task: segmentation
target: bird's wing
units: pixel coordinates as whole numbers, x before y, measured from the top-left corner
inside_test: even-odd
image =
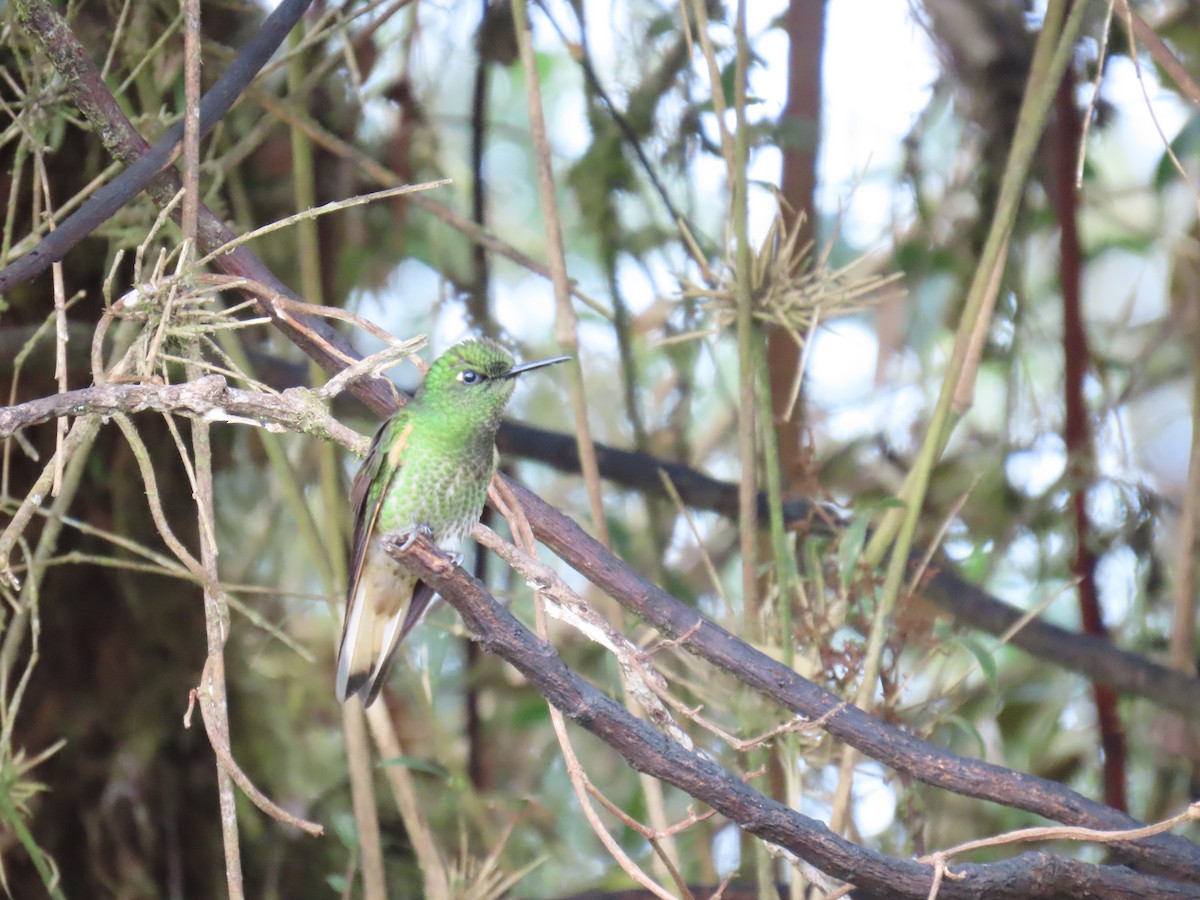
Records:
[[[380,667],[363,655],[373,656],[377,649],[359,638],[364,625],[362,617],[375,615],[374,609],[360,609],[359,586],[382,505],[391,484],[403,465],[404,450],[412,430],[411,416],[402,410],[382,425],[376,433],[367,456],[356,477],[351,492],[351,504],[354,520],[343,632],[339,647],[336,690],[340,702],[361,689],[372,673],[380,675]]]
[[[362,571],[368,545],[387,489],[402,465],[403,449],[412,427],[403,410],[381,425],[374,436],[367,456],[355,477],[350,496],[354,524],[351,542],[351,560],[347,598],[348,603],[353,600]],[[399,463],[386,472],[386,477],[381,477],[385,455],[385,445],[387,454],[399,459]],[[399,441],[400,447],[392,446]]]

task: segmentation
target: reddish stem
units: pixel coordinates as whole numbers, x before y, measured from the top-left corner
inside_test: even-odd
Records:
[[[823,58],[826,0],[789,0],[785,22],[790,43],[787,104],[784,114],[791,142],[783,145],[782,194],[796,216],[804,216],[806,233],[799,243],[814,235],[816,230],[815,188],[822,91],[821,65]],[[794,411],[789,408],[796,373],[800,363],[800,348],[786,330],[772,325],[768,330],[769,379],[784,493],[798,493],[806,489],[807,468],[803,446],[803,403],[798,400]]]
[[[1081,312],[1082,255],[1077,226],[1078,194],[1075,184],[1076,161],[1082,136],[1082,120],[1075,98],[1075,79],[1069,68],[1057,90],[1053,186],[1054,205],[1060,226],[1060,272],[1064,317],[1063,341],[1065,368],[1065,419],[1064,432],[1068,461],[1068,479],[1076,538],[1072,570],[1077,579],[1083,632],[1107,639],[1107,630],[1102,619],[1095,576],[1097,558],[1091,547],[1091,527],[1086,505],[1087,491],[1095,476],[1095,454],[1084,390],[1084,381],[1090,359],[1087,334]],[[1127,809],[1125,764],[1127,752],[1123,727],[1118,714],[1116,693],[1107,685],[1092,683],[1103,756],[1104,797],[1107,804],[1121,810]]]

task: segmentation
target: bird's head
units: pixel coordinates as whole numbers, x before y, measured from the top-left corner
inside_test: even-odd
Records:
[[[435,360],[427,373],[418,395],[421,404],[471,427],[489,428],[493,430],[497,427],[504,408],[512,395],[517,377],[525,372],[567,360],[566,355],[518,365],[509,351],[492,339],[476,338],[463,341],[451,347]]]

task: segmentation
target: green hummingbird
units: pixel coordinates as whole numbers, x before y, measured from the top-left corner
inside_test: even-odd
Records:
[[[380,427],[353,484],[351,499],[354,521],[345,616],[336,672],[336,696],[340,702],[357,693],[366,707],[376,700],[399,644],[418,622],[436,593],[383,551],[380,538],[387,533],[406,535],[410,543],[418,531],[425,532],[441,547],[456,552],[480,517],[496,461],[495,436],[519,374],[570,359],[564,356],[517,365],[508,350],[488,338],[462,341],[434,360],[414,398]]]

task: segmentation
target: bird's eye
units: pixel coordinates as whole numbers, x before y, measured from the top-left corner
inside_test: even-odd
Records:
[[[458,373],[458,380],[465,384],[475,384],[482,380],[482,376],[478,372],[471,370],[465,370]]]

